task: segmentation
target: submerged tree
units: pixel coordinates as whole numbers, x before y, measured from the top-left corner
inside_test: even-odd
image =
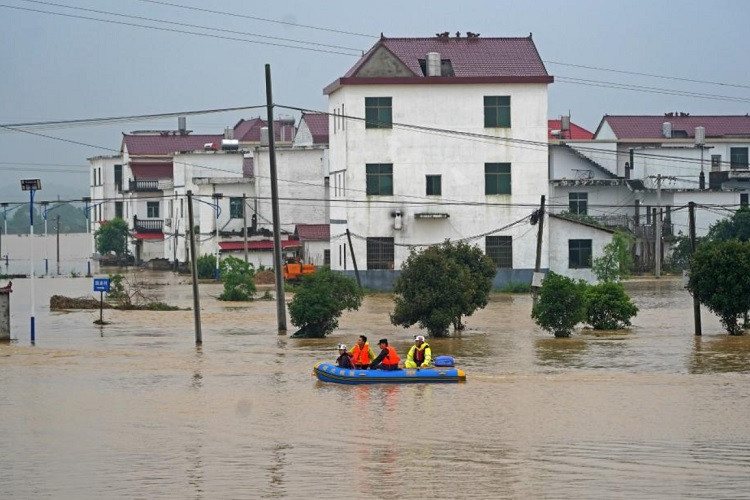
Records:
[[[585,322],[595,329],[600,330],[617,330],[631,325],[631,318],[637,314],[638,308],[631,300],[620,283],[607,282],[596,285],[587,286],[583,295],[585,306]]]
[[[584,293],[587,287],[586,283],[581,280],[576,281],[570,278],[550,271],[545,277],[540,289],[537,303],[532,310],[532,317],[541,328],[552,333],[557,337],[569,337],[573,329],[577,324],[585,319],[585,310]]]
[[[469,316],[487,304],[496,270],[494,263],[479,248],[462,242],[456,243],[447,242],[430,247],[420,252],[413,250],[402,267],[401,273],[394,286],[395,304],[394,310],[390,317],[392,324],[407,327],[417,324],[428,331],[431,336],[447,336],[450,325],[456,330],[463,330],[462,316]]]
[[[253,265],[235,257],[229,256],[220,262],[221,277],[224,285],[224,291],[217,299],[227,301],[247,301],[252,300],[256,287],[254,281],[254,269]]]
[[[632,247],[635,241],[634,236],[620,231],[616,231],[613,236],[611,242],[604,246],[603,256],[593,260],[592,271],[599,281],[606,282],[611,282],[618,281],[629,276],[631,274],[633,266]]]
[[[121,218],[115,218],[110,221],[103,222],[94,234],[96,244],[96,248],[99,253],[103,255],[113,252],[119,257],[127,254],[127,243],[129,235],[129,230],[127,222]]]
[[[742,242],[735,239],[726,241],[711,241],[703,243],[696,251],[691,260],[687,289],[701,303],[719,316],[722,324],[731,335],[743,335],[743,327],[738,322],[739,317],[750,309],[750,242]]]
[[[354,280],[346,276],[332,271],[328,267],[317,268],[313,274],[303,276],[292,300],[289,304],[289,311],[292,324],[300,328],[292,337],[302,337],[323,338],[338,327],[338,319],[345,310],[357,310],[363,301],[364,293]]]

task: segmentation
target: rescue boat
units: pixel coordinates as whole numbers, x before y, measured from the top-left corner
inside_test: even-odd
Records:
[[[339,367],[330,363],[319,362],[314,366],[313,373],[320,381],[343,384],[370,384],[387,383],[392,384],[415,383],[454,383],[467,381],[464,370],[453,367],[436,367],[417,369],[402,369],[389,371],[379,370],[348,369]]]

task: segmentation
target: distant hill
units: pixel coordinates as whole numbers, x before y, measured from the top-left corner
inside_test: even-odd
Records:
[[[47,214],[47,228],[49,234],[57,232],[57,223],[59,215],[60,233],[76,233],[87,232],[87,222],[83,209],[68,203],[59,204],[51,202]],[[28,234],[30,230],[30,224],[28,204],[13,205],[8,212],[7,228],[9,234]],[[44,230],[43,208],[35,204],[34,226],[36,234],[42,234]],[[0,222],[4,213],[0,209]]]

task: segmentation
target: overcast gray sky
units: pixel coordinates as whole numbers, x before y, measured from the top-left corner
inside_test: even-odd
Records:
[[[631,0],[627,2],[587,1],[381,0],[377,2],[292,0],[271,2],[175,0],[64,0],[52,1],[0,0],[0,65],[0,125],[31,122],[163,113],[265,104],[264,64],[271,63],[275,104],[326,110],[323,87],[346,72],[381,33],[393,37],[426,37],[441,31],[480,32],[482,37],[527,36],[530,31],[550,74],[557,78],[549,89],[549,118],[570,112],[574,122],[593,131],[604,114],[659,114],[673,110],[697,114],[745,114],[750,112],[750,69],[747,38],[750,3],[743,0],[675,1]],[[121,133],[139,129],[176,128],[177,118],[99,126],[28,129],[61,140],[0,128],[0,201],[27,201],[18,180],[27,177],[41,177],[44,188],[36,200],[79,198],[88,194],[87,157],[114,154],[120,146]],[[241,118],[265,116],[265,109],[188,117],[188,128],[201,133],[218,133]],[[589,69],[582,66],[658,75],[672,79]],[[645,93],[615,87],[623,84],[654,88]],[[185,9],[178,6],[224,11],[232,15]],[[705,94],[705,97],[671,94],[676,91]],[[180,23],[184,25],[158,23],[144,18]],[[312,50],[277,46],[298,45]],[[206,26],[210,30],[185,25]]]

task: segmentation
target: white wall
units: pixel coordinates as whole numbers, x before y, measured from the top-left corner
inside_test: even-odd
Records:
[[[582,279],[590,283],[595,283],[596,279],[590,268],[578,269],[570,269],[569,264],[569,239],[592,239],[592,261],[597,258],[603,256],[603,247],[611,241],[612,233],[602,230],[548,216],[547,220],[552,244],[549,251],[550,264],[549,269],[554,272],[575,279]]]
[[[332,267],[339,270],[336,245],[345,244],[345,239],[335,238],[347,228],[358,236],[394,237],[396,269],[408,255],[407,244],[429,244],[476,235],[501,227],[529,215],[533,208],[516,206],[520,204],[538,205],[541,195],[548,194],[547,171],[547,86],[542,84],[484,84],[480,85],[368,85],[344,86],[329,96],[329,111],[359,117],[365,116],[365,97],[392,96],[392,122],[459,131],[498,138],[462,137],[437,131],[419,131],[394,125],[393,129],[366,129],[363,121],[344,121],[333,117],[330,129],[332,199],[355,200],[360,202],[333,203],[331,209]],[[366,163],[393,163],[393,197],[366,197]],[[484,164],[490,162],[511,162],[511,195],[485,196],[484,191]],[[511,95],[511,128],[484,128],[484,95]],[[514,237],[514,268],[533,268],[535,259],[535,237],[526,237],[528,225],[497,233]],[[427,197],[425,193],[425,177],[428,173],[442,175],[442,196]],[[353,243],[360,269],[366,269],[366,241],[355,236]],[[421,220],[414,217],[417,212],[448,212],[449,219]],[[403,229],[394,230],[392,213],[397,210],[403,213]],[[544,143],[538,146],[514,143],[513,138]],[[457,204],[437,206],[433,202]],[[345,268],[353,269],[350,260]]]

